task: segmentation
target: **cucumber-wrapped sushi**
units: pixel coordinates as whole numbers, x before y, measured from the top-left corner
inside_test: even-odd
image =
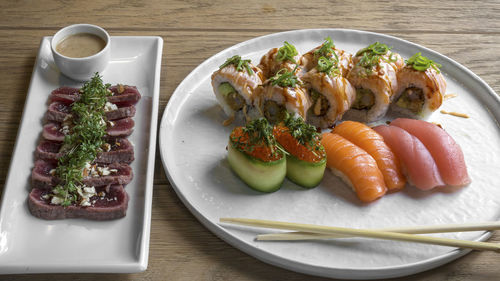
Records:
[[[349,72],[353,66],[352,55],[343,50],[336,48],[333,41],[330,37],[326,37],[324,43],[308,52],[302,56],[302,64],[305,70],[309,71],[317,67],[319,59],[322,57],[326,59],[337,61],[337,65],[336,67],[337,71],[341,76],[346,77]]]
[[[288,113],[294,116],[299,116],[305,119],[307,111],[310,105],[307,95],[307,90],[303,87],[303,83],[293,72],[283,68],[276,73],[276,75],[268,79],[264,84],[263,89],[258,98],[259,100],[260,109],[263,115],[270,123],[274,124],[284,120]]]
[[[273,48],[270,50],[262,57],[258,66],[263,72],[264,78],[269,78],[273,76],[282,69],[286,69],[289,71],[293,71],[297,76],[302,69],[301,62],[301,54],[296,50],[295,46],[285,41],[283,46],[279,48]]]
[[[236,55],[227,59],[225,63],[220,66],[218,70],[213,73],[211,77],[212,81],[212,86],[217,100],[228,117],[230,121],[239,116],[244,117],[247,121],[259,118],[261,115],[255,103],[255,99],[260,89],[260,86],[263,82],[263,76],[261,70],[251,64],[250,60],[243,60],[240,56]]]
[[[378,120],[385,115],[393,98],[394,93],[397,89],[397,73],[403,66],[404,62],[400,55],[391,51],[387,45],[377,42],[358,51],[356,55],[353,59],[354,65],[353,69],[349,73],[348,78],[351,83],[356,89],[356,98],[351,108],[347,113],[347,118],[365,122],[370,122]]]
[[[321,181],[323,177],[326,165],[326,154],[321,142],[321,137],[314,126],[306,124],[300,117],[294,118],[289,116],[285,121],[274,127],[273,133],[278,143],[284,148],[287,153],[287,170],[286,177],[295,183],[306,188],[312,188],[318,185]]]
[[[330,46],[327,51],[323,50],[323,46],[329,46],[328,42],[332,42],[327,40],[321,48],[317,49],[319,54],[310,56],[315,66],[302,77],[308,90],[309,100],[311,105],[307,113],[307,121],[314,126],[324,128],[333,126],[336,121],[340,120],[345,112],[350,108],[354,101],[356,94],[356,90],[346,78],[341,74],[348,70],[343,67],[339,58]]]
[[[395,95],[395,98],[391,106],[392,110],[397,111],[409,116],[421,118],[425,118],[440,107],[443,101],[446,90],[446,82],[439,70],[440,65],[421,55],[421,53],[417,53],[406,61],[406,66],[397,74],[398,82],[398,89]]]
[[[265,118],[260,118],[248,123],[246,127],[236,127],[232,132],[229,138],[228,151],[228,159],[231,169],[249,186],[257,191],[266,192],[274,192],[280,188],[286,174],[286,158],[284,153],[278,146],[273,134],[273,129],[269,124]]]

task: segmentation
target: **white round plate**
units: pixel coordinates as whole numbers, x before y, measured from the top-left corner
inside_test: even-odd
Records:
[[[469,251],[449,247],[359,238],[301,242],[259,242],[254,239],[256,234],[274,232],[269,230],[218,224],[221,217],[241,217],[359,228],[375,228],[473,222],[498,220],[500,213],[500,189],[497,185],[497,170],[500,165],[500,99],[489,86],[473,73],[456,62],[438,53],[413,43],[387,35],[352,30],[332,29],[286,31],[260,37],[233,46],[209,58],[190,73],[178,87],[171,98],[163,115],[160,128],[160,152],[167,176],[184,204],[208,229],[233,246],[263,261],[298,272],[327,277],[357,279],[388,278],[412,274],[436,267],[464,255]],[[462,146],[472,182],[469,186],[456,190],[438,190],[423,192],[409,185],[403,191],[387,195],[371,204],[361,204],[352,191],[328,170],[322,182],[316,189],[305,190],[286,180],[280,190],[271,194],[262,194],[248,188],[231,170],[226,159],[228,136],[235,125],[224,127],[222,123],[226,117],[216,101],[211,85],[211,74],[229,57],[238,54],[256,64],[269,49],[281,46],[285,40],[294,44],[302,54],[322,43],[327,36],[331,36],[338,47],[352,53],[376,41],[386,43],[407,59],[417,51],[439,63],[448,83],[447,93],[459,95],[446,101],[441,109],[469,114],[470,118],[461,118],[436,112],[428,120],[439,123]],[[472,240],[486,240],[492,233],[486,232],[440,234],[436,236]]]

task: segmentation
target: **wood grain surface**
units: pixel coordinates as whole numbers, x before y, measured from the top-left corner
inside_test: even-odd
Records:
[[[159,118],[176,87],[196,66],[214,54],[237,43],[259,36],[282,31],[309,28],[350,28],[384,33],[412,41],[437,51],[461,63],[485,80],[496,92],[500,92],[500,5],[499,1],[328,1],[259,1],[251,0],[241,1],[163,0],[141,1],[136,0],[92,1],[23,1],[5,0],[0,2],[0,161],[0,186],[4,186],[32,72],[41,37],[54,34],[61,27],[75,23],[90,23],[102,26],[112,35],[156,35],[164,38],[161,80]],[[134,274],[52,274],[30,275],[0,275],[1,280],[328,280],[297,273],[267,264],[234,248],[218,238],[199,223],[180,201],[166,178],[157,149],[155,172],[149,264],[145,272]],[[499,254],[491,252],[474,252],[433,270],[394,280],[500,280]],[[489,241],[500,242],[500,235],[496,232]]]

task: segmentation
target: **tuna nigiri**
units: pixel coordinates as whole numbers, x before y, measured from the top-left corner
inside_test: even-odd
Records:
[[[334,173],[340,177],[353,188],[360,200],[364,202],[371,202],[384,195],[387,189],[384,183],[383,176],[379,169],[375,160],[365,151],[339,135],[331,133],[324,133],[321,141],[327,153],[327,165]]]
[[[405,186],[406,181],[401,171],[399,160],[392,151],[386,144],[381,136],[371,128],[362,123],[351,121],[345,121],[333,128],[332,132],[338,134],[364,150],[374,158],[378,166],[384,177],[385,183],[389,191],[399,190]]]
[[[465,162],[463,153],[460,147],[448,133],[436,125],[425,121],[403,118],[399,118],[390,123],[393,125],[402,128],[419,139],[425,146],[433,157],[436,163],[442,178],[446,184],[453,186],[461,186],[469,184],[470,180]]]
[[[444,185],[435,162],[429,151],[426,148],[419,139],[399,127],[393,126],[382,125],[374,128],[375,131],[381,135],[386,143],[401,161],[403,167],[403,171],[405,171],[410,182],[418,188],[424,190],[428,190],[438,186]]]

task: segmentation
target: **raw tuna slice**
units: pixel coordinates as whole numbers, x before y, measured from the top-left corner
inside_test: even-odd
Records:
[[[70,104],[68,104],[61,102],[52,102],[49,106],[46,115],[47,120],[57,122],[63,122],[71,112],[71,108]],[[134,105],[119,107],[116,109],[105,112],[106,120],[115,120],[124,118],[128,117],[132,117],[135,115],[136,109]]]
[[[108,142],[107,147],[109,144],[109,151],[104,151],[99,153],[96,158],[95,162],[109,164],[117,162],[130,164],[134,159],[134,153],[132,144],[128,140],[124,138],[120,138],[113,141]],[[60,151],[63,143],[62,142],[58,142],[46,140],[42,140],[37,147],[35,151],[35,156],[37,159],[52,160],[56,160],[64,155],[64,151]]]
[[[112,121],[112,123],[108,122],[107,137],[110,138],[117,138],[126,137],[130,135],[133,131],[134,123],[133,119],[129,118],[125,118]],[[61,123],[55,122],[49,122],[43,126],[43,130],[42,135],[45,139],[60,142],[64,141],[65,134],[67,131],[61,125]]]
[[[91,206],[85,207],[78,205],[71,205],[67,207],[63,207],[59,205],[50,204],[50,199],[47,195],[51,191],[35,188],[30,192],[28,199],[28,206],[31,213],[36,217],[49,220],[72,218],[81,218],[93,220],[110,220],[125,217],[128,205],[129,197],[122,185],[110,185],[112,186],[97,187],[96,192],[102,196],[96,195],[90,198]]]
[[[82,183],[88,186],[100,186],[114,184],[127,185],[133,178],[132,168],[126,164],[112,163],[114,164],[104,165],[100,164],[96,167],[108,171],[100,174],[98,168],[94,168],[98,172],[94,173],[89,169],[82,181]],[[53,171],[57,166],[57,162],[52,161],[36,160],[32,173],[32,187],[42,189],[50,189],[58,184],[61,181],[53,175],[54,171]]]
[[[435,162],[429,151],[426,148],[418,139],[401,128],[393,126],[381,125],[373,129],[381,135],[386,143],[401,161],[404,173],[407,175],[409,182],[418,188],[424,190],[428,190],[438,186],[444,185]]]
[[[405,130],[419,139],[425,146],[433,157],[436,163],[442,178],[446,184],[453,186],[463,186],[469,184],[471,180],[469,177],[463,153],[460,147],[448,133],[436,125],[425,121],[403,118],[399,118],[391,122],[391,125],[399,127]]]

